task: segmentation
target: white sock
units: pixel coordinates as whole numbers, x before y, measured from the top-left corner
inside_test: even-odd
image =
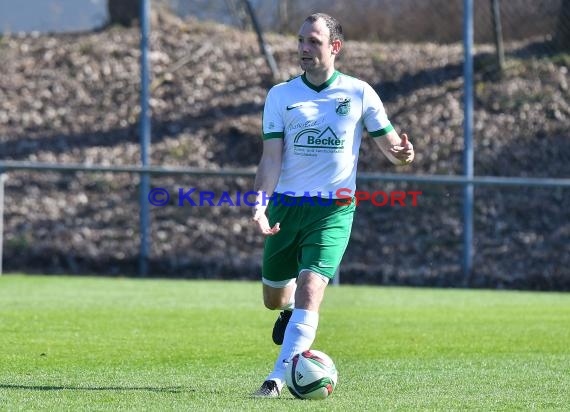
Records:
[[[278,386],[282,387],[285,382],[285,374],[286,366],[294,355],[310,348],[316,336],[316,331],[318,326],[319,316],[318,312],[314,312],[302,309],[294,309],[285,332],[283,344],[273,370],[265,380],[273,380],[277,382]]]

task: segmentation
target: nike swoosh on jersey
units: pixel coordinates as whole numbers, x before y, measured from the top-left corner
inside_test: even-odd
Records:
[[[302,104],[296,104],[288,106],[286,108],[287,111],[292,110],[296,108],[302,107]]]

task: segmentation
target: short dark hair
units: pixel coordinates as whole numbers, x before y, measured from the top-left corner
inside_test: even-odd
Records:
[[[320,19],[323,19],[330,32],[330,36],[329,40],[331,43],[335,40],[339,40],[344,41],[344,36],[341,24],[337,20],[331,16],[327,14],[323,13],[314,13],[307,17],[304,21],[312,23]]]

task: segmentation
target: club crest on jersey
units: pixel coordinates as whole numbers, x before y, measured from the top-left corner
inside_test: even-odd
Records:
[[[349,114],[350,110],[350,103],[351,99],[347,97],[345,98],[337,98],[336,101],[336,113],[341,116],[345,116]]]

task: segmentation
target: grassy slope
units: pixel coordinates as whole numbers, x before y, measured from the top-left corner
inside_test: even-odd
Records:
[[[565,409],[570,402],[570,294],[360,287],[329,288],[322,310],[321,325],[314,347],[331,354],[339,370],[339,386],[331,399],[320,403],[300,402],[287,394],[280,400],[254,401],[247,397],[269,370],[278,350],[268,338],[275,314],[262,309],[259,284],[246,282],[224,282],[11,276],[0,277],[0,410],[308,410],[385,410],[402,409],[458,410]]]

